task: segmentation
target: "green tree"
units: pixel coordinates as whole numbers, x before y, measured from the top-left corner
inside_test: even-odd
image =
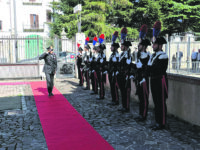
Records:
[[[197,32],[200,28],[199,27],[200,23],[199,20],[200,14],[199,10],[200,6],[198,1],[196,0],[196,3],[194,3],[195,0],[184,1],[182,0],[159,0],[159,3],[161,7],[161,10],[163,15],[162,19],[163,23],[163,34],[169,34],[170,37],[173,33],[175,33],[180,34],[189,31]]]
[[[130,15],[129,16],[130,8],[128,12],[124,9],[127,7],[131,7],[134,5],[133,4],[126,0],[114,0],[116,1],[106,0],[102,1],[96,0],[83,0],[85,1],[81,1],[82,6],[81,19],[81,23],[82,27],[81,30],[88,36],[92,37],[100,35],[102,33],[104,33],[107,38],[110,39],[114,31],[121,31],[121,27],[131,22]],[[77,27],[78,19],[76,14],[73,14],[73,7],[75,7],[78,3],[78,1],[70,0],[63,0],[60,2],[56,2],[52,3],[52,6],[55,11],[54,15],[52,16],[56,19],[55,20],[51,25],[52,33],[59,35],[61,34],[62,30],[62,28],[65,28],[65,32],[66,32],[68,37],[70,38],[74,36],[77,31]],[[138,36],[138,33],[136,29],[128,28],[129,34],[131,38]],[[59,14],[59,12],[63,12],[63,14]],[[120,9],[118,9],[120,5],[121,6]]]
[[[50,24],[52,36],[54,34],[60,35],[64,27],[66,33],[69,38],[73,37],[78,30],[77,27],[78,19],[77,14],[73,14],[73,8],[78,4],[82,4],[81,20],[82,20],[82,30],[86,35],[91,37],[98,36],[102,33],[105,33],[106,38],[111,39],[112,35],[114,31],[118,31],[120,33],[122,27],[127,27],[128,31],[128,37],[134,38],[138,38],[140,26],[141,27],[143,23],[148,25],[148,29],[147,37],[152,38],[152,28],[155,21],[160,20],[162,23],[161,35],[169,34],[170,37],[174,33],[180,34],[189,31],[198,32],[200,29],[200,1],[198,0],[137,0],[73,0],[61,0],[60,2],[56,2],[52,3],[54,22]]]
[[[133,13],[131,17],[132,18],[130,26],[139,30],[140,28],[143,24],[147,24],[148,28],[147,38],[151,38],[152,36],[152,30],[154,23],[158,20],[160,20],[162,23],[162,14],[160,10],[160,6],[158,1],[148,0],[137,0],[133,2],[134,4],[134,9]]]

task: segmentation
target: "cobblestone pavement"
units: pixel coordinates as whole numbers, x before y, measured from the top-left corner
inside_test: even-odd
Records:
[[[67,79],[63,80],[57,80],[56,86],[72,105],[99,133],[106,140],[117,150],[196,150],[200,149],[200,127],[194,126],[188,123],[182,121],[172,116],[168,116],[168,122],[169,126],[167,130],[157,131],[153,131],[148,127],[154,123],[154,119],[153,110],[149,109],[148,118],[146,122],[136,122],[133,118],[138,115],[138,104],[132,101],[131,108],[131,113],[122,113],[117,111],[119,106],[112,106],[106,105],[112,100],[109,91],[110,90],[106,90],[106,99],[99,101],[96,100],[96,95],[90,95],[90,91],[86,91],[81,88],[75,85],[79,84],[77,79]]]
[[[86,91],[75,85],[79,84],[77,79],[58,79],[55,83],[56,87],[67,99],[72,105],[100,134],[106,140],[117,150],[200,150],[200,127],[194,126],[188,123],[182,121],[172,116],[168,117],[169,128],[167,130],[157,131],[152,131],[149,127],[153,122],[154,119],[153,110],[149,109],[148,118],[146,122],[137,122],[133,119],[138,113],[138,104],[134,102],[131,103],[131,113],[122,113],[117,111],[119,106],[112,106],[106,105],[112,100],[108,89],[106,92],[106,99],[99,101],[95,99],[97,95],[90,95],[90,91]],[[31,89],[29,85],[15,85],[11,86],[0,86],[0,94],[4,97],[9,98],[9,96],[17,96],[24,97],[27,109],[17,110],[18,114],[10,113],[10,115],[5,115],[5,111],[0,111],[0,150],[43,150],[47,149],[46,143],[40,122]]]
[[[43,132],[36,107],[34,98],[32,94],[32,91],[29,85],[1,85],[0,88],[0,97],[5,99],[6,100],[13,100],[13,98],[19,98],[23,100],[24,99],[26,106],[24,106],[22,110],[17,109],[11,110],[6,110],[8,111],[2,110],[0,112],[0,150],[47,150],[47,147]]]

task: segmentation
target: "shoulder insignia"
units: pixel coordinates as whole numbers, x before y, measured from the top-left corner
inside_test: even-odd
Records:
[[[116,53],[116,57],[119,57],[119,53]]]
[[[143,59],[148,57],[148,54],[143,52],[142,54],[141,52],[141,57],[139,58]]]
[[[165,53],[161,54],[158,58],[159,59],[167,59],[168,57],[169,56]]]

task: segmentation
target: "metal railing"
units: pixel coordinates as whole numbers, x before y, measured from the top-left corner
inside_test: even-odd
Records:
[[[168,72],[170,73],[179,74],[186,75],[190,75],[198,77],[200,77],[200,61],[191,61],[185,62],[187,61],[182,61],[180,62],[172,62],[171,65],[168,66]]]
[[[21,63],[32,64],[39,63],[38,56],[43,53],[49,45],[53,45],[54,51],[59,58],[59,53],[64,51],[69,52],[76,53],[77,51],[75,48],[76,45],[75,40],[64,39],[60,39],[56,37],[52,39],[35,35],[29,35],[31,36],[13,38],[8,36],[6,37],[0,37],[0,64],[23,64]],[[181,38],[184,40],[177,42],[174,40],[170,40],[167,44],[163,46],[163,50],[168,54],[169,62],[168,68],[168,72],[171,73],[190,75],[199,75],[199,65],[200,67],[199,61],[193,62],[191,60],[192,51],[197,51],[200,47],[200,41],[196,41],[200,37],[196,37],[192,39],[189,37],[187,38]],[[106,46],[107,50],[105,52],[108,59],[111,53],[110,49],[111,43],[106,41]],[[132,42],[131,53],[133,53],[137,48],[138,42]],[[152,54],[153,52],[152,48],[150,45],[148,48],[148,52]],[[91,48],[93,43],[88,43],[91,44]],[[120,53],[120,48],[119,51]]]

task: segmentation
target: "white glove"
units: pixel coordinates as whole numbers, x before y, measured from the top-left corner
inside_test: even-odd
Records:
[[[135,78],[132,74],[129,78],[130,79]]]
[[[126,60],[126,63],[129,64],[131,63],[131,58],[130,58]]]
[[[96,70],[92,70],[92,73],[96,72],[94,71]]]
[[[114,75],[114,71],[112,75],[113,77]]]
[[[140,62],[136,63],[136,67],[138,68],[142,68],[142,64],[143,65],[140,60],[138,61]]]
[[[112,60],[114,62],[118,61],[117,60],[116,57],[113,57]]]
[[[144,82],[146,82],[145,78],[144,77],[142,81],[140,81],[140,85]]]
[[[104,72],[103,73],[103,74],[107,74],[107,71],[106,71]]]
[[[117,71],[116,74],[117,75],[120,73]]]
[[[100,63],[103,63],[103,59],[104,58],[100,59]]]

